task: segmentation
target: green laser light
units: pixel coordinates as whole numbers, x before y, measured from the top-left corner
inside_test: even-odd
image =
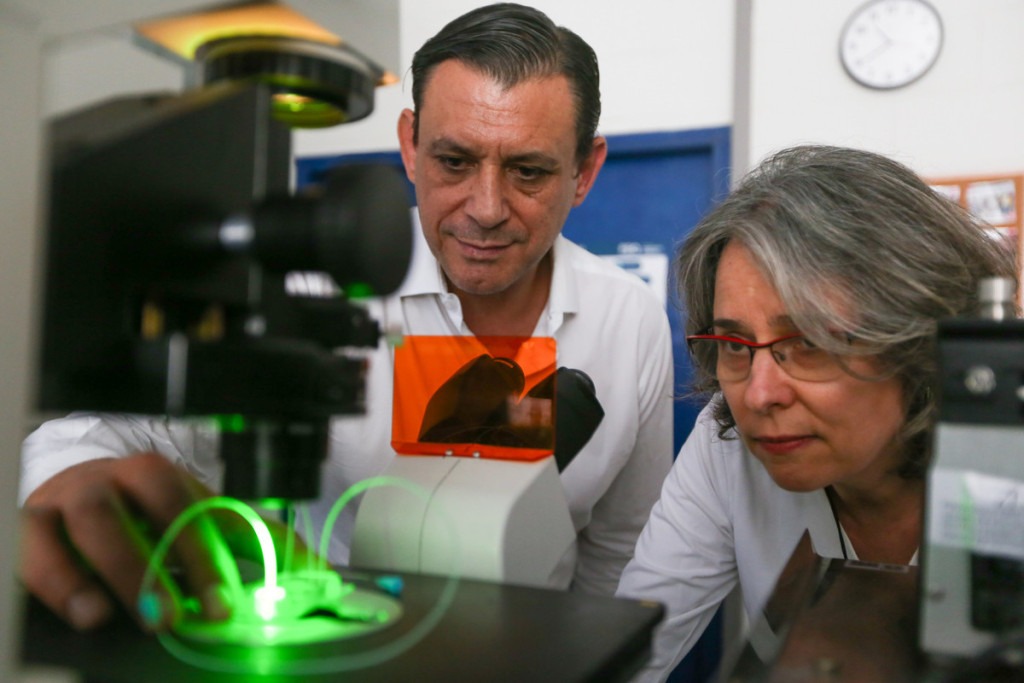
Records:
[[[254,602],[255,612],[265,620],[270,622],[277,614],[277,606],[286,596],[285,590],[279,586],[263,586],[254,590]]]

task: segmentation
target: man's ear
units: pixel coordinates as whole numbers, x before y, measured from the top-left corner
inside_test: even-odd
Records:
[[[581,162],[576,181],[576,188],[573,206],[578,206],[582,203],[592,187],[607,157],[607,140],[602,136],[596,136],[590,154]]]
[[[407,177],[409,181],[415,184],[415,172],[416,146],[413,140],[414,136],[415,113],[409,109],[404,109],[400,115],[397,126],[397,130],[400,147],[401,156]]]

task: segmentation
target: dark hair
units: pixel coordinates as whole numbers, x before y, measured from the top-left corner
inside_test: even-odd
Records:
[[[937,408],[932,388],[937,378],[935,335],[938,319],[971,313],[975,307],[980,279],[991,276],[1016,277],[1015,256],[984,233],[985,226],[952,201],[936,193],[910,169],[886,157],[861,150],[823,146],[800,146],[777,153],[751,172],[725,200],[711,211],[685,240],[676,257],[675,274],[687,315],[687,335],[705,331],[712,323],[717,267],[725,245],[734,240],[747,248],[802,333],[817,345],[848,355],[851,348],[833,334],[838,329],[858,340],[857,353],[878,356],[888,376],[901,379],[906,420],[902,435],[906,446],[902,476],[922,476],[926,465],[928,432]],[[708,359],[695,359],[694,391],[713,395],[721,390]],[[716,399],[715,414],[723,438],[736,423],[724,400]]]
[[[535,9],[514,3],[499,3],[475,9],[450,22],[416,52],[412,64],[412,92],[415,112],[414,127],[414,143],[418,135],[418,116],[424,92],[435,67],[444,61],[455,59],[490,76],[507,88],[532,78],[560,75],[568,80],[576,105],[576,162],[582,162],[591,153],[600,113],[599,71],[596,55],[587,43],[570,30],[557,26],[543,13]]]

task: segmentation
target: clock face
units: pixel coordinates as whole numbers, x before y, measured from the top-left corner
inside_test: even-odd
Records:
[[[911,83],[926,73],[937,60],[942,44],[942,22],[936,10],[924,0],[871,0],[856,11],[843,29],[840,44],[840,55],[844,68],[853,79],[866,86],[881,89],[897,88]]]

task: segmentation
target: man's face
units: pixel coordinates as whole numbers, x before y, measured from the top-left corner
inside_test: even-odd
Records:
[[[406,109],[399,122],[399,136],[406,173],[415,186],[424,237],[455,292],[482,297],[530,289],[539,264],[551,248],[571,209],[583,201],[605,157],[605,141],[599,138],[589,159],[576,163],[575,102],[566,79],[560,76],[531,79],[507,89],[486,75],[453,59],[439,64],[429,78],[418,113],[418,140],[413,144],[413,113]]]

